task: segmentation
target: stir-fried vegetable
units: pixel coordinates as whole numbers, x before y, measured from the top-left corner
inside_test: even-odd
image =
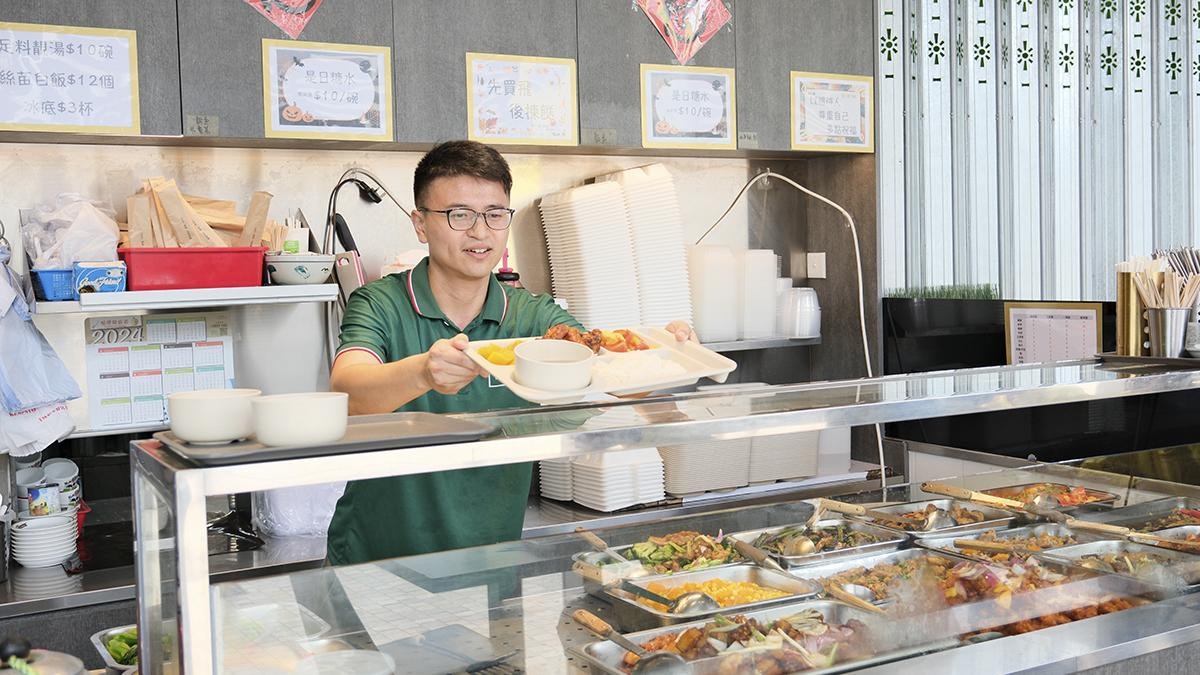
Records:
[[[812,542],[814,547],[813,552],[821,552],[859,547],[882,540],[871,533],[855,530],[845,525],[826,527],[813,527],[806,530],[801,524],[784,528],[774,532],[765,532],[755,539],[753,545],[763,550],[787,556],[798,555],[800,550],[798,543],[805,538]]]
[[[132,628],[109,638],[105,644],[106,649],[117,663],[123,665],[137,665],[137,628]]]
[[[651,537],[646,541],[635,544],[631,547],[629,557],[635,558],[658,573],[669,573],[681,571],[697,570],[738,561],[743,558],[721,536],[716,538],[693,531],[682,531],[659,537]]]

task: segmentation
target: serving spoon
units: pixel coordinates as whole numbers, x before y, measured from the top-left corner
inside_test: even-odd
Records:
[[[579,609],[572,612],[572,619],[590,630],[603,639],[607,639],[637,656],[638,660],[633,669],[632,673],[670,673],[682,675],[691,672],[688,664],[680,655],[672,652],[662,651],[649,652],[620,633],[616,632],[611,625],[586,610]]]
[[[611,583],[603,578],[599,570],[593,566],[577,564],[574,568],[580,575],[604,585],[608,588],[616,588],[651,601],[666,607],[669,614],[684,614],[714,612],[721,610],[719,603],[708,594],[698,591],[687,592],[672,600],[634,584],[624,578]]]
[[[956,526],[957,524],[951,516],[943,510],[938,509],[924,516],[899,516],[873,509],[869,509],[860,505],[847,503],[826,499],[825,504],[828,510],[846,514],[866,517],[900,525],[904,529],[914,528],[925,531],[929,531]]]

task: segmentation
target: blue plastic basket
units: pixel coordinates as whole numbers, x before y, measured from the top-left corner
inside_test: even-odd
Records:
[[[60,301],[77,299],[73,285],[73,269],[46,269],[33,271],[35,297],[40,300],[51,301]]]

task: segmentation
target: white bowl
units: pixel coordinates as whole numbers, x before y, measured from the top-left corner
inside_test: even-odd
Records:
[[[259,442],[268,445],[308,445],[332,442],[340,439],[345,435],[348,419],[348,394],[341,392],[312,392],[304,393],[264,396],[252,400],[254,432]]]
[[[227,443],[250,436],[254,430],[250,401],[260,396],[262,391],[255,389],[215,389],[187,392],[179,392],[167,395],[170,430],[182,441],[196,443]]]
[[[531,388],[553,391],[571,391],[586,388],[591,380],[591,370],[594,354],[590,348],[580,344],[564,340],[539,339],[522,342],[515,349],[515,362],[514,377],[518,383]]]
[[[269,255],[265,257],[265,262],[272,284],[287,285],[317,284],[326,282],[332,273],[334,262],[334,256],[328,255],[312,254],[314,255]]]

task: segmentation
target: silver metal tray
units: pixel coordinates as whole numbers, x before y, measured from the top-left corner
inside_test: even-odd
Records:
[[[774,599],[741,605],[721,608],[715,611],[683,614],[673,614],[647,606],[623,591],[609,589],[605,591],[612,605],[617,625],[621,630],[627,632],[674,625],[712,616],[719,613],[737,614],[814,597],[821,590],[815,583],[786,574],[766,569],[750,564],[741,564],[630,580],[633,584],[644,588],[651,582],[659,582],[670,586],[687,583],[698,583],[714,579],[720,579],[732,582],[751,582],[763,587],[786,591],[789,595]]]
[[[1185,497],[1169,497],[1108,510],[1076,514],[1080,519],[1123,526],[1142,531],[1150,531],[1145,529],[1155,521],[1167,516],[1174,510],[1180,508],[1194,509],[1200,511],[1200,499]]]
[[[1188,535],[1200,536],[1200,525],[1190,525],[1188,526],[1179,526],[1156,531],[1153,534],[1160,537],[1184,541]],[[1169,550],[1178,550],[1165,547],[1160,545],[1152,544],[1163,548],[1169,548]],[[1184,550],[1180,552],[1188,552],[1190,551]],[[1144,542],[1150,545],[1151,542]]]
[[[1104,537],[1088,532],[1076,532],[1063,525],[1054,523],[1045,523],[1009,529],[996,531],[997,539],[1004,540],[1043,535],[1060,536],[1073,536],[1077,543],[1069,546],[1101,539]],[[969,535],[954,535],[942,537],[928,537],[918,540],[917,545],[929,549],[943,552],[985,562],[996,562],[989,557],[978,552],[961,549],[954,545],[953,540],[963,538],[976,538],[985,532],[976,532]],[[1057,550],[1053,548],[1045,550]]]
[[[1133,366],[1153,366],[1174,368],[1193,369],[1200,368],[1200,359],[1184,357],[1163,357],[1118,355],[1114,352],[1107,352],[1094,355],[1105,364]]]
[[[842,525],[852,531],[868,533],[878,537],[880,541],[857,547],[817,552],[803,556],[790,556],[769,552],[770,556],[788,567],[797,567],[820,564],[847,558],[855,558],[899,549],[907,545],[909,538],[907,534],[878,526],[868,522],[846,518],[822,519],[813,525],[817,528],[835,528]],[[763,534],[776,532],[795,525],[788,525],[733,533],[729,536],[752,543]]]
[[[931,504],[947,511],[954,504],[984,513],[984,521],[927,531],[911,531],[871,519],[865,515],[862,519],[876,526],[896,532],[900,532],[916,538],[934,537],[1008,527],[1013,521],[1015,517],[1013,513],[1002,510],[965,501],[946,498],[939,498],[878,507],[873,510],[894,515],[899,515],[922,510]]]
[[[573,569],[577,569],[578,566],[589,566],[597,568],[603,568],[607,566],[614,566],[622,564],[619,560],[606,551],[586,551],[572,555]],[[598,599],[609,602],[610,598],[602,584],[585,575],[580,574],[583,580],[583,587],[586,593]],[[651,576],[650,573],[644,576]]]
[[[1019,494],[1022,490],[1039,485],[1043,485],[1063,488],[1065,492],[1076,486],[1063,483],[1044,481],[1036,481],[1027,483],[980,490],[984,494],[1011,499],[1016,499],[1015,495]],[[1120,497],[1116,494],[1105,491],[1082,486],[1088,495],[1096,498],[1095,500],[1082,504],[1068,506],[1056,505],[1050,508],[1065,511],[1072,511],[1086,506],[1112,508]]]
[[[910,548],[863,557],[840,560],[822,565],[808,566],[790,570],[792,575],[819,585],[822,580],[848,570],[858,568],[871,569],[880,564],[893,564],[927,556],[948,559],[956,563],[961,562],[964,558],[940,551],[923,548]],[[884,598],[864,598],[880,604],[891,601],[889,596]]]
[[[1097,570],[1104,574],[1130,578],[1164,588],[1185,590],[1189,592],[1200,589],[1200,556],[1123,540],[1100,540],[1052,550],[1037,555],[1048,560],[1059,560],[1081,568],[1081,559],[1088,555],[1101,554],[1141,553],[1156,556],[1173,562],[1162,567],[1161,572],[1139,575],[1117,573]]]
[[[756,611],[738,612],[763,623],[790,616],[805,609],[815,609],[821,612],[828,624],[843,624],[854,618],[867,626],[867,630],[885,620],[880,617],[835,601],[819,600],[779,606]],[[626,675],[620,666],[626,651],[607,639],[590,643],[581,647],[572,647],[569,651],[588,664],[591,672],[609,675]],[[892,651],[864,659],[836,664],[832,668],[803,671],[807,673],[831,674],[863,668],[953,647],[961,643],[956,640],[946,640],[929,644]],[[708,620],[700,620],[676,625],[656,628],[625,635],[639,645],[665,634],[678,633],[689,628],[701,628]],[[717,656],[691,662],[691,670],[696,673],[718,673],[722,657]]]
[[[342,439],[329,444],[306,446],[268,446],[251,439],[219,445],[193,444],[180,440],[170,431],[156,433],[152,436],[175,454],[199,466],[216,466],[259,461],[270,461],[411,447],[475,441],[494,431],[492,426],[478,422],[442,415],[418,412],[386,414],[350,417],[346,433]]]
[[[116,662],[108,651],[106,645],[109,640],[119,634],[136,628],[136,625],[127,625],[107,629],[97,632],[91,636],[90,641],[102,657],[103,661],[110,672],[117,673],[122,673],[137,670],[138,664],[128,665],[123,665]]]

